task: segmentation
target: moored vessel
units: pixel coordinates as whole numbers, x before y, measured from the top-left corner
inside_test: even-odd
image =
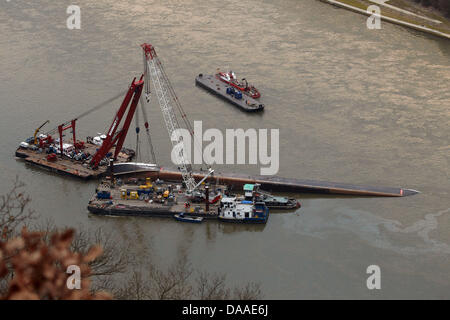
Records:
[[[300,208],[301,206],[300,202],[293,198],[289,198],[280,196],[275,196],[264,191],[260,190],[260,184],[245,184],[243,188],[245,200],[257,201],[264,202],[267,207],[273,209],[293,209]]]
[[[199,74],[195,79],[196,85],[210,92],[232,104],[247,112],[263,111],[265,106],[260,102],[249,94],[245,94],[234,86],[227,82],[222,80],[218,77],[214,75],[207,75]]]
[[[240,82],[237,78],[234,72],[230,70],[229,72],[222,72],[218,70],[217,69],[216,77],[220,80],[228,84],[254,99],[258,99],[261,95],[258,89],[256,89],[253,85],[249,85],[246,79],[244,77]]]
[[[174,215],[175,220],[182,222],[195,223],[199,223],[203,222],[203,217],[185,216],[183,212],[182,212],[178,214],[174,214]]]
[[[240,200],[235,196],[227,196],[222,198],[218,210],[218,219],[225,222],[248,223],[259,223],[266,224],[269,216],[269,210],[264,202],[254,202],[247,200]]]

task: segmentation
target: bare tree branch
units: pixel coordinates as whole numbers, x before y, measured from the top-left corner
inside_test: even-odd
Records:
[[[21,228],[29,223],[36,218],[34,211],[29,208],[29,206],[31,199],[28,195],[24,194],[23,187],[26,185],[16,177],[12,187],[6,194],[0,196],[0,239],[6,240],[19,233]]]
[[[46,245],[50,247],[54,244],[55,235],[62,235],[70,233],[71,242],[67,244],[70,251],[77,257],[86,257],[92,255],[91,248],[103,248],[102,253],[97,254],[86,263],[89,268],[91,293],[103,291],[112,293],[115,298],[122,299],[197,299],[205,300],[240,299],[248,300],[261,298],[260,284],[249,283],[241,287],[233,287],[233,295],[229,294],[232,290],[226,286],[226,276],[196,271],[197,277],[193,279],[194,270],[186,257],[182,257],[166,269],[157,268],[146,256],[146,272],[134,269],[138,264],[136,258],[132,253],[130,244],[120,243],[113,233],[105,232],[100,228],[94,230],[80,226],[76,231],[66,228],[58,228],[51,219],[34,222],[31,227],[35,232],[22,234],[22,236],[34,238],[38,234],[42,246]],[[25,226],[29,226],[36,218],[34,212],[28,208],[31,199],[23,193],[22,189],[25,185],[16,178],[13,186],[7,194],[0,196],[0,244],[20,235],[20,229]],[[10,262],[19,260],[15,257],[18,251],[4,250],[1,258],[3,262],[2,277],[0,277],[0,296],[5,296],[9,290],[9,285],[16,273]],[[61,268],[60,262],[56,259],[53,263],[56,268]],[[123,280],[123,274],[130,274],[127,278]]]

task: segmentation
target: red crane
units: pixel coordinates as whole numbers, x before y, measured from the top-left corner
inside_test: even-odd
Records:
[[[101,146],[93,157],[90,163],[92,168],[97,168],[100,162],[107,154],[115,144],[115,151],[113,157],[113,161],[117,160],[117,157],[122,148],[124,142],[133,117],[143,89],[144,79],[143,81],[143,74],[138,81],[134,78],[124,99],[115,117]],[[119,131],[117,129],[131,101],[131,104],[129,110],[122,127]]]
[[[66,122],[66,124],[59,125],[58,128],[59,135],[60,151],[61,156],[62,158],[64,153],[63,150],[63,133],[64,131],[69,129],[72,128],[73,139],[73,143],[75,147],[77,144],[75,127],[76,123],[76,119],[72,119],[74,120],[71,120],[69,126]]]

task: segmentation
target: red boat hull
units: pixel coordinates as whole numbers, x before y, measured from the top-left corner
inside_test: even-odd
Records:
[[[245,94],[247,94],[252,97],[252,98],[257,99],[261,96],[259,92],[256,88],[252,86],[248,87],[243,87],[237,84],[237,80],[233,79],[229,81],[224,78],[226,75],[225,73],[219,72],[216,76],[218,79],[228,84],[237,89]]]

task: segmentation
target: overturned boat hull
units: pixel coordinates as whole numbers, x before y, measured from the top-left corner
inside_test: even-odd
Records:
[[[414,195],[420,192],[412,189],[389,187],[360,185],[321,181],[299,179],[295,178],[287,178],[275,176],[253,176],[235,173],[223,173],[219,174],[215,173],[214,176],[207,177],[206,181],[218,184],[231,186],[234,188],[241,190],[244,185],[250,183],[257,183],[261,185],[261,189],[273,192],[306,193],[343,195],[359,196],[382,197],[401,197]],[[145,177],[158,178],[163,180],[172,181],[182,181],[182,175],[178,170],[169,168],[162,168],[157,172],[146,172],[139,174]],[[193,175],[197,182],[205,177],[205,173],[196,171]]]

